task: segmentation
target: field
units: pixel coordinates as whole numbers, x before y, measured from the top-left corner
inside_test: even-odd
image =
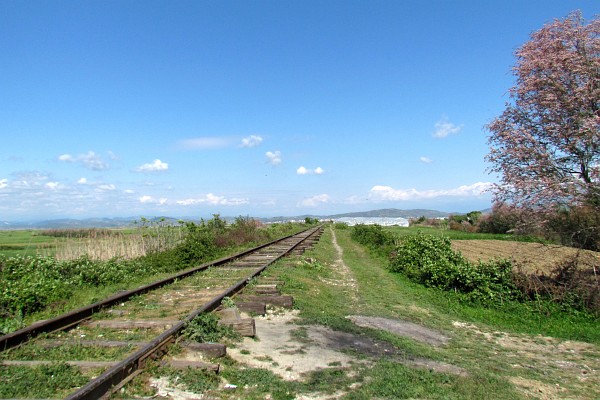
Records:
[[[24,256],[53,256],[60,260],[73,260],[83,256],[96,260],[107,260],[115,258],[131,259],[145,255],[148,250],[157,250],[169,248],[181,238],[181,231],[177,228],[161,230],[159,236],[154,230],[141,228],[135,229],[96,229],[33,230],[18,230],[0,231],[0,255],[11,256],[19,255]]]
[[[600,254],[592,251],[576,249],[558,245],[494,240],[454,240],[452,244],[453,248],[459,251],[469,260],[475,262],[479,260],[485,261],[496,258],[512,260],[514,265],[524,272],[549,274],[558,266],[577,256],[578,263],[586,269],[593,269],[600,274]]]
[[[47,252],[51,253],[56,247],[59,242],[58,238],[42,235],[40,230],[7,230],[5,231],[0,231],[0,254],[3,254],[7,256],[24,255],[35,255],[43,252]]]

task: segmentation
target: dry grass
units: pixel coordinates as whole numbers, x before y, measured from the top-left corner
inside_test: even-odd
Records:
[[[56,248],[52,253],[57,260],[73,260],[85,256],[93,260],[99,260],[104,261],[116,258],[127,259],[132,259],[146,255],[151,252],[156,251],[163,251],[173,247],[179,239],[172,237],[151,236],[146,234],[136,233],[113,232],[105,234],[99,234],[92,237],[70,237],[57,239],[56,244]],[[48,255],[51,253],[42,251],[42,254]]]

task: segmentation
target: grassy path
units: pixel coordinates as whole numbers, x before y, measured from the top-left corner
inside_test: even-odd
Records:
[[[325,325],[334,329],[367,336],[402,349],[404,360],[425,359],[457,367],[467,372],[467,377],[408,367],[402,360],[382,357],[373,361],[372,367],[367,369],[357,368],[357,381],[361,384],[345,397],[363,399],[376,397],[389,398],[484,398],[507,399],[530,398],[570,398],[593,399],[600,398],[600,349],[597,344],[574,341],[527,333],[528,326],[521,329],[502,315],[507,311],[479,310],[459,304],[452,297],[438,291],[426,289],[386,270],[382,260],[375,259],[362,247],[351,241],[349,230],[328,228],[316,248],[305,255],[305,262],[292,268],[281,265],[271,272],[287,281],[286,290],[295,297],[304,323]],[[359,328],[346,317],[357,314],[408,322],[437,331],[450,338],[445,346],[431,346],[414,339],[397,335],[379,329]]]

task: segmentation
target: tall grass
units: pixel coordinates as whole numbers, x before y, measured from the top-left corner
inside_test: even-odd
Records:
[[[54,253],[55,258],[60,261],[77,259],[81,257],[86,256],[93,260],[107,261],[114,258],[131,259],[147,255],[147,250],[141,234],[127,234],[114,235],[112,234],[95,238],[68,238],[58,245]]]
[[[56,237],[55,249],[42,249],[37,253],[44,256],[53,255],[58,261],[75,260],[85,256],[91,260],[105,261],[117,258],[129,260],[155,253],[172,249],[183,239],[183,232],[181,226],[174,226],[155,224],[148,224],[143,221],[135,230],[86,229],[80,230],[66,230],[44,231],[43,235]]]

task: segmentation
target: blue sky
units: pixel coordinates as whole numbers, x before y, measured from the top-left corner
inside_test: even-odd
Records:
[[[425,208],[463,212],[490,207],[492,197],[484,190],[499,179],[486,173],[486,124],[502,112],[513,80],[514,51],[546,23],[579,8],[588,21],[600,12],[598,1],[60,1],[0,1],[0,220],[129,216],[237,216],[319,215],[384,208]]]

